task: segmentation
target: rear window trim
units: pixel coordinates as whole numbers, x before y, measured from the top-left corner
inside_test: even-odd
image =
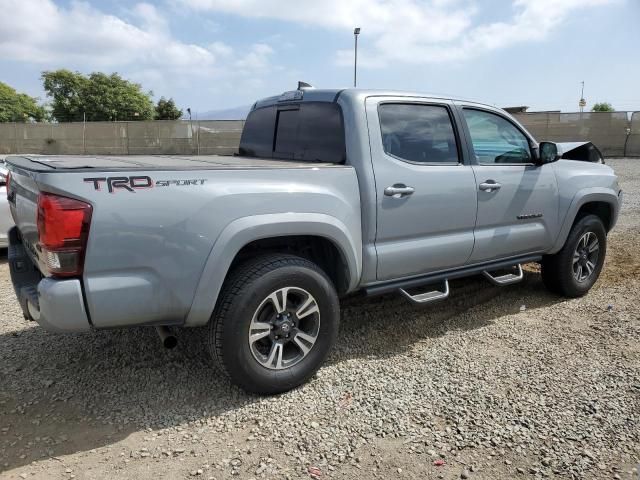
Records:
[[[421,101],[419,98],[414,101],[384,100],[379,102],[376,107],[376,111],[378,118],[378,124],[380,129],[381,139],[381,145],[383,153],[388,156],[408,164],[430,167],[435,166],[465,166],[460,135],[453,111],[450,104],[441,102]],[[380,117],[380,107],[387,104],[398,105],[411,105],[432,106],[445,107],[452,126],[456,143],[456,147],[458,158],[458,162],[419,162],[399,157],[386,151],[382,142],[382,123]]]

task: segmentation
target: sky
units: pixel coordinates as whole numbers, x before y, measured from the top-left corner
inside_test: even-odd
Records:
[[[63,68],[89,73],[93,71],[116,72],[152,91],[156,100],[161,96],[174,98],[179,106],[201,112],[249,105],[259,98],[295,89],[299,79],[323,89],[353,86],[354,27],[361,27],[358,51],[358,87],[428,92],[472,99],[499,106],[527,105],[532,110],[578,111],[580,82],[584,80],[587,105],[606,100],[619,110],[640,110],[640,0],[164,0],[141,2],[118,0],[0,0],[0,81],[46,101],[40,78],[41,71]]]

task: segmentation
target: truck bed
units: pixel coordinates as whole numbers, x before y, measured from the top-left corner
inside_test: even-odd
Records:
[[[266,237],[284,235],[313,235],[337,239],[349,256],[352,271],[357,272],[361,251],[361,216],[358,180],[353,166],[321,163],[220,156],[27,156],[7,156],[11,179],[11,207],[25,252],[44,276],[50,272],[48,258],[39,250],[40,234],[38,227],[39,198],[43,193],[86,203],[92,207],[82,274],[71,278],[47,278],[45,284],[66,286],[72,299],[59,293],[56,298],[64,299],[63,305],[80,304],[87,313],[73,318],[57,310],[48,316],[78,320],[58,327],[66,330],[141,325],[202,325],[208,322],[227,271],[238,252],[247,245]],[[130,188],[110,188],[108,183],[114,179],[127,183],[130,178],[146,180],[149,184]],[[41,324],[47,320],[47,313],[41,313]]]
[[[37,172],[68,171],[89,171],[93,170],[110,171],[139,170],[202,170],[233,169],[286,168],[334,167],[339,165],[331,163],[313,162],[302,162],[294,160],[282,160],[235,156],[206,155],[194,156],[157,155],[131,156],[78,156],[62,155],[58,156],[42,155],[14,155],[6,157],[6,161],[18,167]]]

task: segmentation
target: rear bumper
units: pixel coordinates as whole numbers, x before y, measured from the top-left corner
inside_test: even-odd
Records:
[[[9,231],[9,244],[8,255],[11,277],[15,292],[25,317],[36,322],[48,331],[65,333],[72,332],[82,332],[90,330],[90,325],[84,304],[80,279],[66,279],[62,280],[47,278],[42,276],[28,255],[20,238],[16,226]]]

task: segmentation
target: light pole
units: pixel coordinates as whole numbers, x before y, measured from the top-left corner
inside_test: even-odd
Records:
[[[357,27],[354,30],[355,47],[354,52],[354,89],[357,85],[357,58],[358,40],[358,36],[360,33],[361,28]]]
[[[190,140],[193,141],[194,134],[193,130],[192,115],[191,108],[189,107],[185,110],[187,110],[189,117],[189,122]],[[199,143],[197,146],[198,153],[199,155]]]

